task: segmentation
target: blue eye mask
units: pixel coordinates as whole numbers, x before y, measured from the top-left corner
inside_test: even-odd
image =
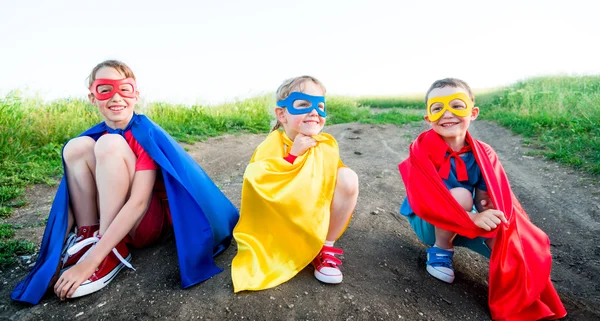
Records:
[[[326,117],[325,98],[324,96],[313,96],[300,92],[292,92],[285,100],[281,100],[277,102],[277,107],[283,107],[287,108],[288,112],[293,115],[297,115],[310,113],[314,108],[321,117]],[[294,102],[298,100],[303,100],[307,102],[306,106],[298,107],[294,108]],[[323,105],[323,109],[318,108],[320,103],[324,104]]]

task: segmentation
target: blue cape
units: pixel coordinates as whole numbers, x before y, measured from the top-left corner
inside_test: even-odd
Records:
[[[112,130],[103,122],[94,126],[79,136],[89,136],[96,140],[105,132],[122,133],[130,128],[134,137],[160,167],[168,197],[175,237],[182,284],[182,288],[187,288],[205,280],[222,271],[214,262],[213,257],[223,251],[229,246],[232,236],[232,231],[239,218],[239,212],[196,162],[178,143],[159,126],[143,115],[135,114],[125,130]],[[31,272],[16,286],[11,295],[12,300],[37,304],[45,293],[58,265],[68,222],[69,197],[66,177],[63,176],[54,199],[36,263]]]

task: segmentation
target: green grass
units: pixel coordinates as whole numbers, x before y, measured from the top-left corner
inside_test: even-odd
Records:
[[[393,110],[388,112],[371,115],[369,118],[361,120],[362,123],[375,124],[393,124],[400,125],[419,121],[423,121],[423,116],[411,113],[408,113],[397,110]]]
[[[509,128],[516,133],[525,136],[533,147],[538,148],[540,154],[548,158],[594,174],[600,174],[600,76],[587,76],[583,77],[544,77],[531,79],[517,83],[501,90],[487,93],[477,98],[483,118],[496,121],[501,125]]]
[[[10,240],[8,241],[0,241],[0,269],[5,268],[15,263],[17,259],[17,256],[24,255],[29,255],[35,251],[36,246],[33,242],[22,240]]]
[[[1,225],[0,223],[0,239],[8,239],[12,238],[15,234],[13,227],[11,224],[6,224],[2,223]]]
[[[240,132],[255,133],[268,131],[271,118],[268,107],[272,104],[272,96],[265,95],[212,107],[197,105],[192,106],[176,105],[164,103],[152,103],[145,109],[145,114],[162,127],[178,141],[190,143],[226,133]]]
[[[424,95],[412,95],[414,96],[390,97],[363,97],[357,99],[359,106],[369,107],[374,108],[395,108],[418,109],[423,109],[425,104],[424,99]]]

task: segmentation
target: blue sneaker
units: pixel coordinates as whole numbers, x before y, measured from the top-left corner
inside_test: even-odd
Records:
[[[453,261],[453,257],[454,251],[447,250],[436,247],[431,247],[426,250],[427,254],[427,272],[434,277],[440,280],[448,283],[452,283],[455,277],[454,270],[452,265]]]

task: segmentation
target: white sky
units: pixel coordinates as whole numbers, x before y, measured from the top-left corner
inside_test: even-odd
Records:
[[[274,91],[284,79],[305,74],[313,75],[325,83],[329,94],[353,95],[393,95],[424,92],[434,80],[446,77],[462,78],[475,88],[494,87],[537,75],[574,74],[600,74],[600,2],[591,0],[547,1],[520,0],[490,1],[400,1],[341,1],[229,0],[215,1],[141,0],[137,1],[117,0],[92,1],[76,0],[0,0],[0,95],[12,89],[23,89],[47,99],[62,97],[84,97],[87,93],[85,79],[96,64],[106,59],[119,59],[131,66],[137,77],[139,89],[146,100],[161,100],[176,103],[215,103]]]

